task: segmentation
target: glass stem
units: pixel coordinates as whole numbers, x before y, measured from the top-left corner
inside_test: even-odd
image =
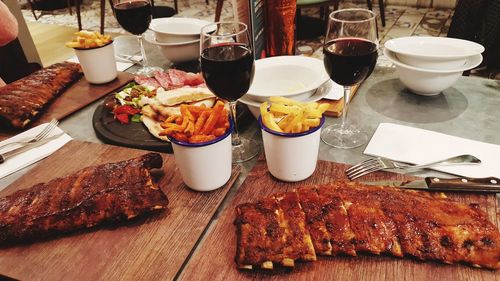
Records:
[[[342,119],[341,123],[342,129],[345,129],[347,124],[348,124],[347,115],[348,108],[350,100],[351,86],[344,86],[344,100],[342,114]]]
[[[237,123],[236,106],[237,102],[235,101],[229,101],[231,115],[233,120],[234,127],[234,131],[232,137],[232,144],[233,146],[237,146],[241,144],[241,141],[239,136]]]
[[[142,35],[137,35],[137,38],[139,43],[142,59],[142,65],[143,67],[147,67],[149,65],[148,60],[146,56],[146,54],[143,43],[143,35],[141,34]]]

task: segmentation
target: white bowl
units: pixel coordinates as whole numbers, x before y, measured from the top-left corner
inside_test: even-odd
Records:
[[[417,94],[429,96],[436,95],[453,85],[457,81],[464,71],[471,69],[479,65],[482,61],[482,55],[478,54],[467,58],[465,65],[459,68],[451,70],[437,70],[418,68],[405,64],[398,60],[394,53],[385,48],[384,55],[396,65],[396,70],[402,83],[413,92]]]
[[[484,51],[484,47],[477,43],[470,41],[459,39],[443,37],[423,37],[414,36],[410,37],[403,37],[389,40],[384,44],[385,48],[393,52],[402,63],[421,68],[439,70],[453,70],[464,66],[468,57],[480,54]]]
[[[149,27],[150,30],[154,31],[154,35],[157,42],[164,43],[176,43],[197,40],[195,39],[200,39],[201,29],[202,27],[211,23],[212,22],[197,19],[193,18],[182,18],[173,17],[169,18],[161,18],[153,19]]]
[[[146,33],[144,37],[147,42],[151,44],[156,45],[160,50],[166,59],[174,63],[178,63],[197,60],[199,57],[200,39],[185,42],[175,43],[161,43],[157,41],[152,33]]]
[[[316,89],[330,79],[325,70],[322,60],[301,56],[278,56],[257,60],[255,63],[255,75],[251,86],[247,94],[248,98],[254,101],[264,102],[271,96],[282,96],[298,100],[302,100],[313,95]]]
[[[329,93],[332,87],[332,83],[333,82],[329,81],[322,85],[316,90],[312,96],[307,97],[303,99],[299,99],[293,98],[295,100],[303,102],[315,102],[322,99],[323,98]],[[260,106],[262,102],[258,101],[255,101],[251,99],[246,95],[237,100],[246,105],[252,114],[257,120],[260,114]],[[268,101],[269,97],[268,98],[263,101]]]

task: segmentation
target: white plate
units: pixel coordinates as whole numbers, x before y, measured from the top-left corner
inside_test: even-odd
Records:
[[[399,55],[404,55],[424,58],[445,59],[458,59],[480,54],[484,51],[484,47],[477,43],[471,41],[453,38],[441,37],[425,37],[414,36],[410,37],[403,37],[389,40],[384,45],[387,49]]]
[[[195,35],[200,36],[202,27],[211,23],[211,22],[194,18],[189,18],[171,17],[169,18],[161,18],[153,19],[150,24],[149,29],[150,29],[156,32],[175,35]]]
[[[299,100],[303,100],[315,94],[315,90],[329,80],[329,77],[325,70],[322,60],[303,56],[279,56],[262,59],[255,61],[255,75],[251,86],[247,94],[253,100],[264,102],[271,96],[283,96]]]
[[[324,98],[330,92],[332,85],[333,84],[329,81],[325,83],[314,92],[314,94],[310,96],[303,100],[299,100],[299,101],[304,102],[315,102]],[[244,104],[246,104],[250,111],[254,116],[257,119],[260,114],[260,108],[261,102],[255,101],[248,97],[249,96],[244,95],[244,96],[237,100],[240,102]]]
[[[387,49],[384,50],[384,54],[390,61],[399,66],[405,68],[410,69],[416,71],[428,73],[447,73],[462,72],[473,68],[478,66],[482,62],[483,58],[481,54],[474,55],[467,58],[465,64],[458,68],[449,70],[445,70],[427,69],[417,67],[406,64],[402,62],[398,59],[394,53]]]

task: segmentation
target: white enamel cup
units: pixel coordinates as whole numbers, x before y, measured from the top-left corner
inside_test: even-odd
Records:
[[[109,82],[113,80],[117,77],[117,71],[113,45],[111,42],[106,45],[99,47],[92,48],[88,49],[80,48],[74,48],[76,55],[83,70],[84,75],[86,79],[89,83],[98,84],[103,84]]]
[[[210,191],[221,187],[228,181],[231,175],[232,165],[232,153],[231,134],[233,130],[233,123],[230,121],[230,127],[225,134],[211,141],[200,143],[190,143],[179,141],[173,138],[169,138],[172,144],[175,160],[185,184],[192,189],[196,191]]]
[[[319,149],[321,128],[325,121],[325,117],[321,117],[320,125],[305,132],[299,133],[282,133],[274,131],[266,127],[262,122],[261,116],[258,121],[261,128],[267,165],[270,173],[279,180],[290,182],[301,181],[311,176],[315,170],[318,156]]]

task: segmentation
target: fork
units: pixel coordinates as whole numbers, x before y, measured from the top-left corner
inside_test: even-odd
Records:
[[[474,156],[470,155],[459,155],[442,160],[436,161],[429,163],[418,165],[413,165],[400,163],[387,159],[378,157],[369,159],[362,162],[346,170],[345,172],[348,178],[352,180],[373,172],[381,170],[390,169],[403,170],[407,172],[411,170],[414,170],[426,168],[436,165],[454,165],[473,164],[477,164],[481,163],[481,160]]]
[[[56,119],[52,119],[43,130],[34,137],[32,139],[8,143],[1,146],[0,147],[0,151],[4,148],[13,144],[25,144],[37,142],[41,140],[50,134],[51,131],[58,125],[59,121]]]

